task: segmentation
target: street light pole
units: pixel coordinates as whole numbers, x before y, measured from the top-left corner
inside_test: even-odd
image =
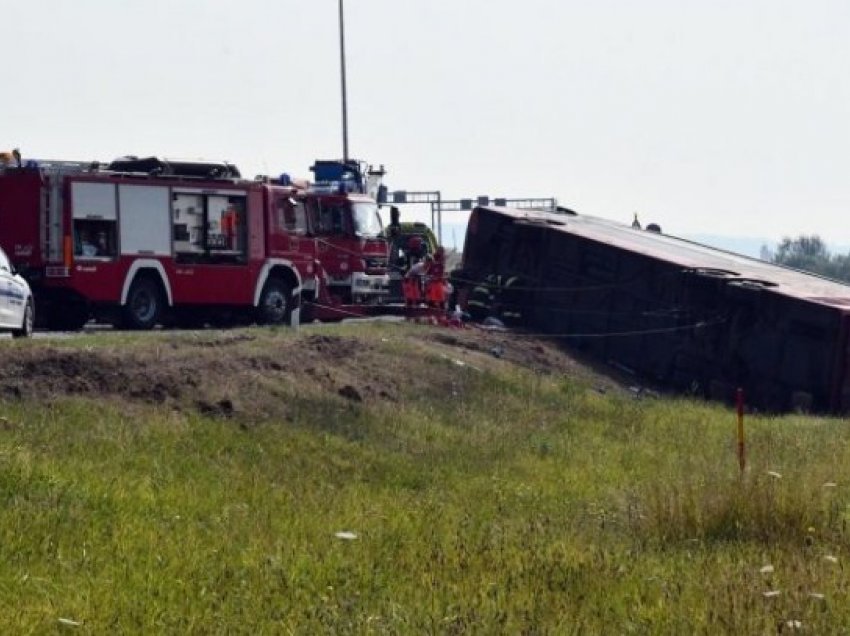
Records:
[[[339,0],[339,21],[340,43],[341,77],[342,105],[342,122],[343,144],[343,160],[347,162],[349,158],[348,145],[347,89],[346,88],[346,68],[345,51],[344,28],[344,23],[343,0]]]

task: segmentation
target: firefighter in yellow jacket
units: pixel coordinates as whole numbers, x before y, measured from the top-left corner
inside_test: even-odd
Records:
[[[491,274],[472,289],[467,305],[467,309],[472,317],[477,320],[482,320],[491,316],[499,318],[509,324],[520,324],[523,317],[523,305],[526,299],[521,277],[516,275],[506,276]]]

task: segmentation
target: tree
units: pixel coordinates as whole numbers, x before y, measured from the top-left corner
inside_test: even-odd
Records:
[[[796,238],[785,237],[778,245],[772,259],[775,263],[837,279],[850,282],[850,255],[831,255],[823,240],[817,235],[801,235]]]
[[[777,248],[774,258],[774,262],[800,269],[818,272],[831,260],[830,254],[822,239],[817,235],[802,235],[794,239],[787,237],[783,238]]]

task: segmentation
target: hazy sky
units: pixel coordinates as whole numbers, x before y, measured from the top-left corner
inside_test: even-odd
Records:
[[[672,233],[708,233],[778,238],[785,234],[819,233],[833,243],[850,243],[850,4],[845,0],[712,0],[594,0],[345,0],[351,155],[388,166],[390,188],[440,189],[448,199],[470,196],[556,196],[562,204],[589,214],[630,221],[633,210]],[[246,174],[287,172],[306,175],[313,159],[341,157],[341,132],[337,0],[74,0],[0,0],[4,53],[0,71],[0,148],[21,147],[25,156],[106,160],[124,154],[219,158],[235,161]]]

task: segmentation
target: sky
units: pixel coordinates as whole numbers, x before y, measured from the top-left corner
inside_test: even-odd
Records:
[[[715,0],[707,2],[692,0],[345,0],[350,155],[387,168],[389,189],[441,190],[443,197],[557,197],[560,204],[582,213],[631,222],[633,213],[673,234],[706,234],[769,239],[816,233],[832,244],[850,244],[850,37],[850,4],[844,0]],[[306,176],[314,159],[342,156],[338,0],[37,0],[0,0],[5,49],[0,72],[0,150],[19,146],[26,157],[103,161],[126,154],[230,160],[240,166],[244,175],[287,173]],[[447,224],[464,220],[447,214]]]

